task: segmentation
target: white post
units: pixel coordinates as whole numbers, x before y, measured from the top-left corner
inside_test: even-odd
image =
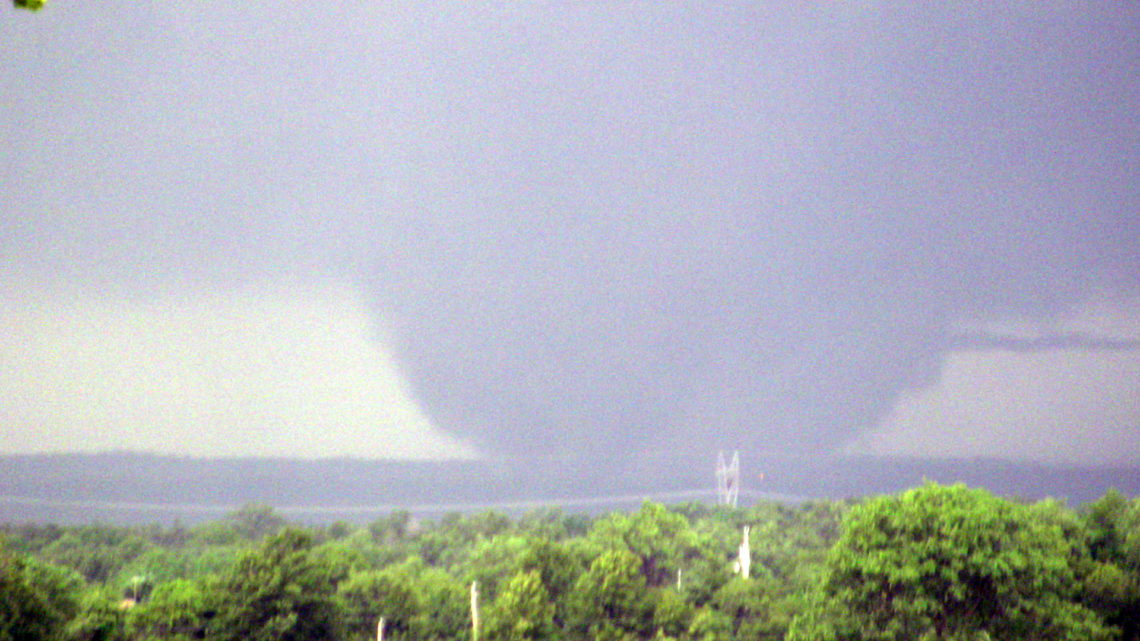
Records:
[[[385,619],[384,617],[380,617],[378,621],[377,628],[377,641],[383,641],[383,635]]]
[[[750,526],[743,526],[743,533],[742,542],[739,549],[738,556],[738,564],[741,576],[746,579],[750,577],[750,566],[751,560],[749,538]]]
[[[479,622],[478,613],[478,593],[477,582],[473,581],[470,588],[471,598],[471,607],[472,629],[473,632],[472,641],[478,641]]]

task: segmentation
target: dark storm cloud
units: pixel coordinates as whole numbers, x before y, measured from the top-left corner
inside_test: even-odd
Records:
[[[809,449],[834,443],[875,424],[903,390],[932,382],[945,352],[960,346],[943,338],[958,319],[1003,314],[1043,315],[1061,312],[1097,287],[1133,288],[1138,268],[1135,147],[1137,132],[1134,46],[1121,23],[1104,15],[867,10],[838,15],[806,11],[711,10],[700,14],[609,10],[532,17],[505,51],[493,36],[450,61],[464,112],[440,118],[454,133],[421,152],[438,184],[409,198],[413,210],[376,272],[381,298],[403,314],[405,359],[436,417],[453,428],[518,451],[550,446],[643,448],[740,446],[756,450]],[[429,201],[431,189],[448,193],[447,201]]]
[[[15,272],[58,275],[138,293],[152,280],[173,280],[192,288],[279,275],[343,279],[362,289],[390,337],[413,394],[436,425],[478,444],[485,453],[702,449],[811,452],[831,448],[879,423],[904,392],[933,384],[948,353],[967,346],[953,328],[1001,317],[1045,318],[1065,314],[1098,292],[1140,295],[1138,9],[1128,6],[1010,4],[1001,8],[885,7],[863,2],[816,9],[684,4],[545,6],[283,10],[253,2],[192,13],[174,5],[78,17],[41,41],[22,30],[13,36],[26,79],[10,102],[8,178],[22,182],[4,204],[5,266]],[[19,213],[50,212],[33,225]]]

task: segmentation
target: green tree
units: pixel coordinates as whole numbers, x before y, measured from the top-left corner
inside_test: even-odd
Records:
[[[1140,624],[1140,585],[1135,576],[1116,564],[1100,561],[1093,563],[1084,579],[1083,602],[1091,608],[1103,615],[1108,623],[1114,625],[1120,629],[1122,641],[1135,641],[1138,637],[1137,631]]]
[[[577,581],[573,594],[576,634],[586,632],[597,641],[610,641],[643,636],[651,628],[653,605],[648,592],[645,578],[641,571],[642,560],[627,549],[619,548],[603,552]]]
[[[213,614],[207,591],[199,581],[176,579],[156,586],[146,601],[130,609],[127,614],[126,626],[131,637],[142,639],[162,639],[170,641],[186,641],[203,637],[209,620]]]
[[[413,638],[426,641],[453,641],[469,638],[470,629],[469,612],[470,602],[468,588],[449,574],[436,568],[424,567],[417,577],[415,583],[422,605],[419,615],[416,619]]]
[[[333,540],[313,547],[310,553],[312,561],[326,570],[335,582],[344,579],[353,571],[359,571],[369,568],[368,560],[360,549],[343,540]]]
[[[836,599],[828,598],[823,587],[801,594],[795,601],[798,607],[785,636],[785,641],[827,641],[841,639],[854,641],[860,639],[855,623],[840,603]]]
[[[949,487],[929,483],[900,495],[877,498],[853,509],[844,521],[842,535],[828,557],[827,593],[849,614],[859,637],[870,640],[963,639],[990,637],[1004,639],[1105,639],[1109,633],[1094,613],[1074,601],[1074,575],[1070,563],[1071,548],[1060,527],[1026,507],[959,485]]]
[[[671,583],[675,580],[677,570],[685,565],[686,561],[697,556],[695,536],[688,521],[683,515],[671,512],[659,503],[646,501],[637,512],[627,515],[617,512],[595,522],[589,536],[598,541],[604,548],[615,549],[623,546],[638,557],[640,570],[649,586],[659,586]]]
[[[353,573],[340,585],[338,597],[343,604],[344,620],[351,639],[374,639],[378,618],[384,617],[387,638],[439,641],[465,637],[469,628],[469,597],[465,586],[447,573],[427,565],[418,557],[410,557],[403,562],[380,569]]]
[[[368,570],[352,574],[339,586],[338,593],[343,605],[345,627],[350,639],[366,640],[374,638],[379,617],[385,618],[385,637],[395,641],[410,638],[422,615],[423,606],[419,597],[414,576],[397,565],[381,570]]]
[[[16,8],[21,8],[33,11],[37,11],[43,8],[46,0],[13,0],[13,3]]]
[[[77,570],[88,582],[103,583],[114,577],[125,566],[152,546],[147,541],[125,529],[102,526],[84,526],[72,529],[42,549],[41,556],[50,562]]]
[[[1085,603],[1104,615],[1107,621],[1120,629],[1122,641],[1140,641],[1140,499],[1129,499],[1113,488],[1088,506],[1083,514],[1089,530],[1089,544],[1093,561],[1085,577]]]
[[[1090,546],[1095,559],[1118,561],[1122,559],[1122,554],[1129,531],[1128,515],[1130,508],[1128,499],[1114,487],[1086,507],[1084,516],[1089,530]]]
[[[125,611],[121,604],[122,600],[119,591],[111,587],[103,586],[87,591],[82,595],[79,613],[68,624],[67,638],[71,641],[122,641],[126,640]]]
[[[549,593],[555,607],[554,622],[560,629],[565,626],[570,617],[568,596],[577,580],[586,569],[586,558],[573,553],[567,545],[541,538],[531,539],[517,560],[517,571],[535,571],[539,573],[542,584]]]
[[[730,620],[733,638],[754,640],[767,639],[783,639],[786,629],[787,621],[773,617],[772,608],[773,580],[769,577],[755,576],[750,579],[735,577],[718,590],[711,601],[711,606]]]
[[[512,535],[499,535],[489,539],[479,539],[467,547],[468,552],[463,560],[463,568],[456,568],[455,574],[459,575],[465,585],[477,580],[481,596],[489,603],[497,597],[500,583],[510,578],[519,564],[520,557],[527,548],[528,542],[524,537]]]
[[[696,641],[726,641],[732,638],[733,628],[731,617],[710,606],[705,606],[698,609],[693,618],[688,633],[690,638]]]
[[[732,576],[731,571],[732,563],[736,560],[741,534],[739,529],[719,519],[723,512],[716,511],[715,518],[700,520],[692,525],[693,545],[686,550],[680,562],[682,594],[696,606],[702,606],[709,602],[713,596]]]
[[[334,597],[338,576],[315,561],[312,555],[312,537],[307,531],[289,528],[265,539],[261,546],[242,555],[221,581],[217,616],[210,628],[217,639],[239,641],[319,641],[337,638],[339,618]]]
[[[586,515],[567,515],[561,508],[553,507],[545,507],[529,511],[521,516],[517,523],[517,529],[523,534],[534,537],[539,537],[556,542],[563,541],[572,537],[584,535],[588,530],[590,521]]]
[[[287,525],[287,521],[281,516],[269,505],[257,503],[247,503],[227,515],[225,519],[232,524],[239,536],[254,541],[260,540],[266,536],[277,533]]]
[[[38,561],[33,558],[12,554],[0,549],[0,641],[56,641],[64,638],[66,627],[79,611],[79,596],[82,582],[74,572]]]
[[[402,541],[408,536],[411,529],[412,521],[411,514],[405,510],[397,510],[384,517],[376,520],[369,524],[368,529],[376,543],[397,543]]]
[[[121,586],[125,589],[124,596],[129,596],[141,601],[151,588],[164,582],[189,576],[191,572],[190,560],[185,552],[162,547],[152,547],[125,565],[118,573],[113,581],[115,585]],[[145,585],[139,585],[140,576]]]
[[[653,626],[659,635],[671,638],[677,638],[683,635],[690,627],[694,614],[694,608],[682,595],[672,588],[665,588],[658,591],[654,606],[653,621]]]
[[[555,631],[554,618],[554,606],[551,602],[549,593],[543,584],[541,576],[536,569],[517,573],[506,582],[488,613],[486,629],[486,638],[490,641],[533,641],[551,638]]]

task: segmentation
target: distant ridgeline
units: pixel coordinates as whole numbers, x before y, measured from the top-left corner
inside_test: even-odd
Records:
[[[129,453],[0,456],[0,520],[69,523],[100,521],[123,523],[193,523],[216,518],[244,503],[270,504],[283,514],[308,522],[365,522],[397,508],[425,515],[490,508],[516,514],[540,505],[559,505],[570,511],[591,512],[638,505],[644,497],[664,502],[715,499],[715,452],[589,457],[567,456],[516,461],[400,461],[248,459],[193,459]],[[741,504],[763,499],[794,503],[808,499],[853,497],[895,492],[928,480],[984,487],[999,495],[1029,499],[1055,497],[1076,505],[1094,499],[1112,486],[1130,494],[1140,493],[1140,468],[1049,467],[988,460],[932,460],[826,456],[812,457],[753,456],[742,452]]]
[[[518,641],[535,640],[654,641],[880,641],[1014,639],[1085,641],[1140,641],[1140,500],[1112,491],[1077,510],[1055,500],[1026,503],[999,497],[985,490],[930,482],[900,493],[857,500],[818,500],[793,504],[763,501],[742,508],[691,501],[669,505],[647,501],[630,510],[575,515],[555,508],[532,509],[515,518],[491,509],[430,519],[395,510],[365,524],[300,525],[265,505],[247,505],[221,518],[193,525],[145,526],[24,524],[0,526],[0,637],[24,641],[210,639],[229,641]]]

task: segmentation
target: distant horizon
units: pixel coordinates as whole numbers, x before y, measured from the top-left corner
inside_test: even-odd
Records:
[[[32,522],[147,521],[196,520],[257,502],[314,520],[362,520],[388,511],[406,509],[426,514],[494,509],[514,512],[545,507],[588,510],[605,505],[637,505],[643,498],[674,502],[687,498],[716,498],[715,457],[693,456],[670,459],[614,458],[551,462],[453,460],[423,461],[324,459],[195,458],[119,452],[91,454],[0,455],[0,513],[4,518]],[[1033,500],[1055,498],[1078,504],[1097,499],[1112,487],[1129,495],[1140,495],[1140,467],[1058,467],[990,460],[951,461],[931,459],[900,460],[893,457],[844,456],[763,458],[742,456],[741,502],[758,499],[795,503],[823,499],[857,498],[896,492],[930,480],[942,483],[962,482],[998,495]]]

